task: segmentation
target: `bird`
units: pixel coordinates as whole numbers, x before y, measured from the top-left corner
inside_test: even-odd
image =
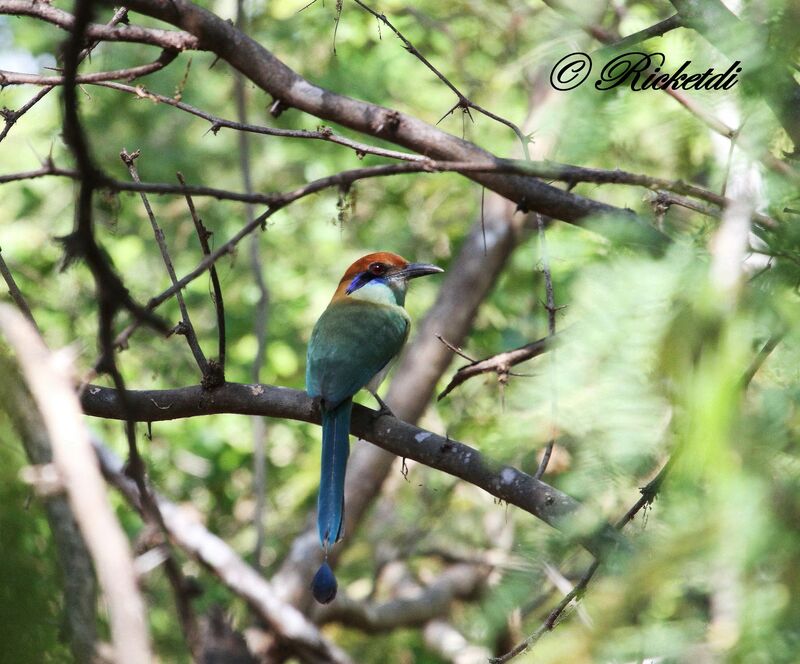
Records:
[[[306,390],[309,396],[319,401],[322,423],[322,443],[317,523],[320,542],[325,558],[311,584],[312,595],[319,603],[326,604],[335,598],[339,586],[327,560],[329,549],[342,538],[343,531],[345,474],[349,451],[349,434],[353,395],[365,387],[376,399],[380,407],[377,416],[392,413],[377,393],[377,389],[408,338],[410,319],[404,308],[407,287],[411,279],[445,271],[438,266],[426,263],[411,263],[397,254],[383,251],[366,255],[352,263],[345,272],[328,306],[315,324],[308,344],[306,370]]]

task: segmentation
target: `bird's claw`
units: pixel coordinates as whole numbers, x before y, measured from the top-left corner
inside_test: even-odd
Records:
[[[374,413],[373,418],[378,419],[383,416],[387,415],[392,417],[396,417],[392,410],[390,408],[377,394],[373,394],[373,396],[376,400],[380,406],[377,412]]]

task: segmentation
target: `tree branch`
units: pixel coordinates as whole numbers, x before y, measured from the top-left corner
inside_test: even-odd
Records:
[[[337,134],[328,127],[321,127],[315,131],[296,129],[285,129],[252,124],[240,121],[234,121],[219,117],[174,98],[152,92],[139,85],[132,86],[114,82],[103,82],[96,85],[131,94],[141,99],[146,99],[171,106],[207,121],[211,124],[211,131],[215,133],[224,128],[263,135],[330,142],[352,149],[360,157],[368,154],[407,161],[425,161],[427,157],[412,153],[387,149],[359,142]]]
[[[43,420],[53,447],[53,459],[61,474],[71,507],[93,559],[108,604],[116,662],[135,664],[152,661],[144,605],[138,589],[128,542],[109,505],[77,399],[63,358],[57,359],[51,354],[33,328],[22,315],[7,305],[0,304],[0,327],[9,344],[14,350]]]
[[[0,249],[0,273],[7,285],[9,294],[19,310],[26,318],[31,325],[39,332],[38,326],[34,318],[31,310],[17,284],[11,271],[5,261],[2,255],[2,249]]]
[[[70,648],[76,662],[90,662],[95,661],[97,596],[97,584],[90,554],[64,491],[43,497],[44,509],[53,539],[62,576],[64,614]],[[0,351],[0,366],[4,379],[0,383],[0,411],[4,411],[19,436],[29,462],[37,468],[53,467],[53,453],[52,444],[40,413],[30,406],[34,400],[12,363],[4,351]]]
[[[626,36],[612,43],[607,44],[602,50],[607,51],[613,50],[617,51],[626,49],[633,45],[652,38],[662,36],[672,30],[683,27],[683,22],[679,14],[677,13],[649,27]]]
[[[469,446],[388,416],[375,419],[375,411],[356,404],[353,410],[351,432],[398,456],[412,459],[470,482],[502,500],[517,506],[555,527],[570,533],[577,525],[582,542],[595,555],[602,555],[606,546],[619,544],[621,539],[610,533],[610,526],[601,524],[576,501],[558,490],[510,466],[500,466]],[[126,397],[130,414],[135,420],[151,422],[222,413],[269,416],[315,423],[321,423],[318,405],[303,392],[281,387],[227,383],[212,392],[205,392],[201,385],[167,390],[127,391]],[[87,414],[108,419],[124,419],[125,415],[117,390],[91,385],[82,394],[82,404]]]
[[[456,96],[458,101],[437,123],[461,107],[468,115],[470,108],[510,128],[516,135],[519,140],[526,160],[530,158],[528,146],[529,137],[525,136],[518,125],[505,118],[485,109],[472,101],[465,95],[420,52],[388,19],[385,15],[374,10],[360,0],[354,0],[360,7],[372,15],[379,21],[388,27],[402,42],[406,50],[416,57],[448,87]]]
[[[556,316],[557,312],[546,238],[545,224],[542,216],[537,214],[536,217],[543,273],[545,284],[546,301],[544,305],[547,313],[548,325],[548,338],[552,340],[556,334]],[[539,480],[545,473],[549,463],[556,440],[557,431],[555,422],[557,421],[557,392],[554,378],[556,370],[555,359],[557,354],[553,351],[549,354],[551,376],[549,388],[551,412],[550,434],[548,442],[545,447],[538,468],[533,476]]]
[[[493,156],[476,145],[441,131],[422,121],[394,110],[350,98],[316,86],[301,77],[259,44],[216,15],[186,0],[133,0],[127,5],[132,9],[187,30],[197,37],[198,48],[212,51],[240,71],[254,83],[289,107],[293,107],[322,119],[333,121],[362,133],[390,141],[437,160],[448,161],[491,161]],[[507,175],[472,173],[470,178],[514,201],[524,208],[538,211],[555,218],[575,223],[589,215],[610,214],[630,219],[636,219],[627,211],[566,192],[536,180]]]
[[[129,42],[147,44],[178,51],[195,49],[199,46],[197,38],[186,32],[180,32],[130,25],[118,26],[87,23],[83,35],[91,41]],[[75,16],[44,2],[33,2],[29,0],[0,0],[0,14],[35,17],[55,25],[72,33],[76,23]]]
[[[185,337],[203,378],[207,375],[209,368],[208,362],[200,346],[181,291],[179,288],[175,294],[181,315],[181,324],[178,332]],[[170,280],[173,285],[178,281],[169,253],[163,231],[156,220],[155,215],[145,193],[141,192],[141,198]],[[123,149],[120,153],[120,157],[127,167],[134,182],[141,182],[135,162],[141,153],[137,150],[132,154]]]
[[[309,183],[310,190],[304,193],[303,188],[287,193],[250,194],[194,185],[175,185],[160,183],[131,183],[106,178],[102,185],[114,191],[144,192],[158,194],[188,194],[249,203],[278,204],[285,198],[314,193],[328,187],[346,185],[361,179],[413,173],[441,173],[445,172],[510,174],[563,181],[571,186],[580,183],[611,184],[639,186],[659,193],[663,190],[703,200],[724,208],[733,203],[731,199],[701,187],[678,180],[673,180],[623,171],[576,166],[547,161],[528,161],[498,158],[490,162],[447,162],[422,158],[411,163],[390,164],[352,169]],[[73,170],[60,168],[47,161],[40,169],[12,174],[0,175],[0,184],[47,176],[58,176],[79,179],[79,173]],[[766,215],[753,213],[753,221],[768,228],[778,227],[778,221]],[[716,216],[720,213],[709,207],[690,202],[685,206],[706,215]],[[655,243],[666,241],[666,237],[651,229],[647,233],[648,239]],[[675,198],[675,204],[682,204],[680,198]]]
[[[162,514],[166,531],[177,545],[212,571],[230,589],[245,600],[265,621],[280,639],[316,662],[330,662],[334,664],[351,664],[348,656],[333,645],[296,609],[278,599],[271,585],[252,568],[245,563],[223,540],[211,533],[200,523],[190,517],[176,505],[156,493],[152,492]],[[136,510],[142,511],[141,495],[137,486],[124,472],[122,461],[100,442],[93,440],[95,451],[104,475]]]
[[[48,86],[35,94],[32,98],[16,111],[5,109],[2,115],[5,124],[3,128],[0,132],[0,143],[6,137],[13,125],[51,91],[56,88],[54,86]],[[106,26],[113,26],[127,19],[127,11],[124,7],[116,10]],[[88,44],[79,55],[79,61],[83,61],[91,52],[98,43],[96,41]],[[0,0],[0,8],[4,4]]]
[[[539,628],[509,651],[501,656],[490,659],[490,664],[505,664],[517,656],[530,649],[546,633],[553,630],[562,614],[573,601],[580,599],[600,565],[602,560],[596,559],[573,587],[549,613],[546,619]],[[649,507],[656,498],[666,477],[674,462],[674,455],[667,462],[652,481],[640,490],[641,496],[633,506],[615,523],[614,528],[619,531],[632,521],[641,510]]]
[[[751,71],[746,68],[742,74],[744,82],[754,82],[795,146],[796,151],[800,150],[800,114],[796,111],[800,105],[800,85],[795,80],[787,63],[781,61],[786,56],[767,44],[766,36],[758,31],[755,26],[742,21],[722,3],[717,0],[669,0],[677,11],[684,25],[695,30],[714,46],[731,57],[736,57],[736,47],[741,43],[761,46],[764,50],[764,60]]]
[[[338,622],[371,633],[393,630],[399,627],[407,627],[421,625],[446,613],[452,601],[473,596],[486,579],[486,572],[478,565],[461,563],[449,566],[434,582],[416,591],[413,595],[394,599],[382,603],[355,601],[341,594],[336,601],[318,610],[317,617],[320,623]]]
[[[79,84],[92,83],[121,79],[129,81],[144,76],[162,69],[176,59],[179,53],[175,50],[163,50],[158,59],[151,63],[113,71],[98,72],[76,76],[75,82]],[[43,76],[0,70],[0,86],[27,84],[52,87],[64,84],[65,80],[63,76]]]
[[[209,363],[208,373],[204,375],[204,386],[210,389],[217,386],[225,381],[226,337],[224,302],[216,265],[212,264],[208,268],[213,291],[213,300],[217,318],[218,353],[217,359]],[[205,226],[197,213],[192,197],[187,193],[185,197],[201,247],[204,256],[210,255],[211,251],[209,241],[212,234]],[[186,186],[185,179],[179,171],[176,176],[182,186]]]
[[[502,352],[481,360],[476,360],[458,369],[442,392],[438,395],[437,400],[441,400],[457,387],[472,377],[486,373],[494,372],[500,375],[509,373],[511,367],[540,355],[550,348],[556,338],[550,337],[545,337],[515,349]]]

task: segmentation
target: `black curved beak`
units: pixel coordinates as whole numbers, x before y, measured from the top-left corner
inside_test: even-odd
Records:
[[[401,273],[405,279],[411,279],[432,274],[445,272],[442,268],[432,264],[418,263],[411,263],[401,270]]]

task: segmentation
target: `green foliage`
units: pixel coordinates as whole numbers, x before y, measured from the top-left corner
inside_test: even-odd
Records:
[[[18,473],[24,462],[21,446],[11,433],[9,424],[4,417],[0,422],[0,519],[0,620],[2,639],[0,662],[11,664],[35,664],[41,662],[53,663],[65,661],[69,656],[68,651],[60,642],[65,623],[62,616],[59,572],[48,527],[41,504],[32,497],[31,490],[20,483]]]

